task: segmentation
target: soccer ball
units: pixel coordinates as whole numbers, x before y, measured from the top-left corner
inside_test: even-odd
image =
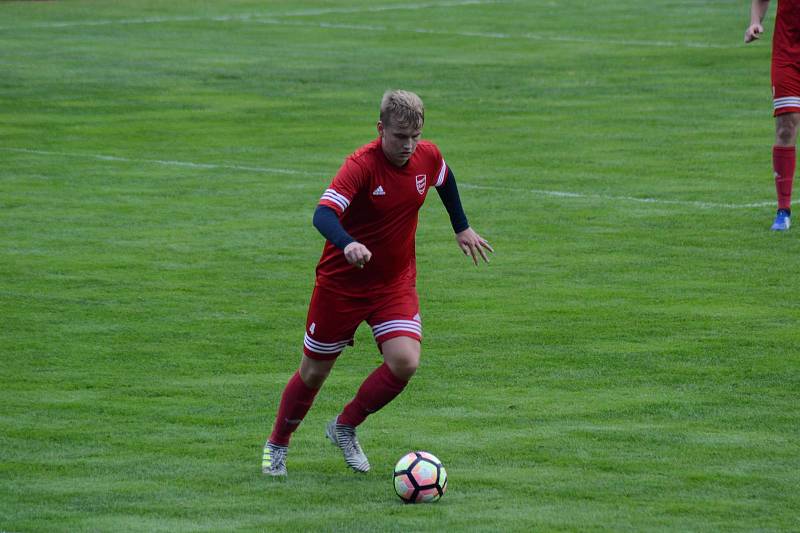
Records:
[[[429,503],[438,501],[446,491],[447,485],[447,473],[440,460],[431,453],[423,451],[415,451],[407,454],[398,461],[394,469],[394,487],[397,494],[405,503]]]

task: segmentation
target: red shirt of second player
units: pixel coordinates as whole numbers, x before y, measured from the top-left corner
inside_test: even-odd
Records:
[[[772,60],[774,65],[781,66],[791,65],[800,66],[800,0],[779,0],[776,16],[773,40]]]

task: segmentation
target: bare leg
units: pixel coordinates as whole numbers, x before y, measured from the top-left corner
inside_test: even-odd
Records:
[[[796,144],[798,128],[800,124],[800,113],[785,113],[776,117],[776,133],[775,146],[794,147]]]
[[[322,385],[330,373],[335,363],[336,359],[324,360],[317,360],[308,357],[304,354],[302,358],[299,370],[300,376],[303,381],[308,388],[319,389]]]
[[[420,342],[410,337],[400,336],[388,340],[382,344],[382,349],[385,363],[396,377],[407,382],[415,373],[420,363],[421,347]]]

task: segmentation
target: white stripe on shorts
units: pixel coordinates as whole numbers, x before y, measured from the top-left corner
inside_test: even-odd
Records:
[[[340,352],[349,344],[350,340],[348,340],[332,343],[323,343],[310,338],[306,332],[304,339],[304,346],[314,353],[325,354],[332,354]]]
[[[372,329],[374,337],[376,338],[387,333],[398,331],[404,331],[416,334],[420,336],[422,335],[422,327],[419,322],[411,320],[392,320],[373,326]]]
[[[781,97],[773,100],[773,105],[774,109],[778,109],[786,107],[800,107],[800,97]]]

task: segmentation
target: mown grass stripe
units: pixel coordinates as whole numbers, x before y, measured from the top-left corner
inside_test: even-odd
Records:
[[[566,191],[561,191],[480,185],[460,182],[462,188],[510,193],[524,193],[536,195],[563,198],[599,200],[613,202],[623,201],[662,205],[671,205],[707,209],[745,209],[760,208],[774,205],[773,201],[756,202],[741,204],[656,198],[641,198],[628,196],[606,195]],[[205,169],[226,169],[249,172],[255,172],[271,174],[291,174],[315,176],[329,176],[329,173],[307,171],[303,170],[282,168],[261,167],[233,164],[203,163],[170,160],[142,159],[96,154],[88,154],[57,152],[31,149],[0,147],[2,151],[71,157],[80,157],[108,161],[115,161],[135,163],[142,163]],[[318,188],[318,184],[308,184],[308,186]],[[297,188],[299,184],[293,183],[291,188]]]

